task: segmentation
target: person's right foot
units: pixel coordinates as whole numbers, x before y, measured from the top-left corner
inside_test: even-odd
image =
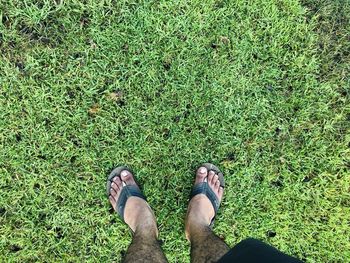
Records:
[[[157,237],[158,233],[155,216],[151,208],[146,201],[138,197],[132,196],[128,198],[125,206],[124,215],[124,220],[128,225],[134,232],[139,231],[147,231],[156,235]],[[123,170],[120,175],[120,177],[115,176],[112,182],[111,187],[109,199],[111,204],[115,211],[117,211],[117,202],[119,197],[122,190],[125,185],[137,185],[132,174],[127,170]]]
[[[191,230],[197,227],[209,226],[212,220],[215,215],[215,211],[213,206],[208,198],[205,194],[198,194],[191,199],[189,203],[188,210],[186,218],[186,236],[188,240],[191,234]],[[213,171],[208,172],[207,167],[201,167],[196,171],[195,185],[205,181],[206,179],[210,188],[211,188],[218,198],[220,202],[223,196],[224,188],[220,186],[219,176]]]

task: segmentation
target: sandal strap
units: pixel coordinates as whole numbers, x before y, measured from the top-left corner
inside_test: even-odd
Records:
[[[195,196],[199,194],[203,194],[207,196],[211,203],[214,209],[216,215],[220,206],[220,202],[218,198],[214,192],[209,186],[207,182],[202,182],[195,185],[194,186],[191,193],[190,198],[191,199]]]
[[[116,207],[117,212],[124,222],[124,212],[126,203],[128,198],[132,196],[138,197],[146,201],[147,201],[146,198],[141,191],[137,185],[125,185],[123,182],[123,187],[121,191],[117,202]],[[107,192],[107,196],[109,197],[111,189],[111,185],[113,180],[116,176],[120,178],[120,173],[124,170],[126,170],[132,173],[127,166],[120,166],[113,169],[113,170],[108,177],[107,182],[106,188]]]
[[[129,197],[133,196],[138,197],[146,201],[147,201],[145,196],[142,193],[138,187],[139,186],[133,185],[125,185],[122,189],[119,197],[117,203],[117,212],[119,215],[123,220],[124,222],[124,212],[126,203]]]
[[[199,194],[203,194],[207,196],[207,197],[211,203],[214,209],[215,214],[211,221],[209,227],[212,227],[214,223],[215,219],[216,216],[220,206],[220,202],[219,199],[212,189],[209,186],[208,182],[205,180],[206,181],[197,184],[193,186],[190,197],[190,199]],[[207,168],[208,172],[213,171],[218,175],[220,184],[220,187],[224,188],[225,186],[225,182],[223,174],[218,167],[214,165],[211,163],[203,163],[199,166]]]

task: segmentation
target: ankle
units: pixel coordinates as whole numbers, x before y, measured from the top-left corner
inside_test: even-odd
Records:
[[[211,231],[210,227],[209,226],[204,224],[200,224],[196,223],[197,224],[187,224],[186,227],[185,233],[187,240],[193,243],[194,240],[202,240],[206,239],[206,238]]]
[[[200,205],[194,206],[190,203],[186,219],[185,226],[185,231],[186,237],[189,241],[193,235],[200,235],[207,232],[207,229],[211,229],[209,227],[211,220],[211,215],[208,214],[205,209],[203,209]]]
[[[157,239],[158,237],[158,229],[156,223],[144,223],[136,226],[135,231],[135,235],[136,235],[147,238],[151,238]]]
[[[188,226],[188,228],[192,228],[196,229],[197,228],[201,228],[206,227],[210,225],[211,219],[209,215],[204,211],[198,207],[197,207],[193,209],[190,209],[187,215],[186,222],[186,226]]]
[[[125,212],[125,221],[134,232],[138,231],[142,234],[145,232],[158,233],[155,217],[152,210],[147,203],[143,200],[139,200],[139,198],[135,199],[132,196],[128,201]]]

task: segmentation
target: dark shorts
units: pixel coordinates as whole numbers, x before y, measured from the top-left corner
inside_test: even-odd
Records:
[[[287,255],[279,251],[275,248],[255,239],[250,238],[240,242],[221,258],[217,263],[302,263],[302,261]]]

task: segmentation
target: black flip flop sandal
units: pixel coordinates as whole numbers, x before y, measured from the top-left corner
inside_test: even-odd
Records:
[[[117,212],[124,222],[124,211],[126,203],[128,198],[132,196],[138,197],[143,199],[147,202],[146,198],[141,191],[138,186],[134,185],[126,185],[123,181],[123,187],[121,191],[120,195],[117,201],[116,208]],[[107,195],[109,199],[111,188],[111,184],[114,178],[118,176],[121,180],[121,175],[120,175],[123,170],[126,170],[133,174],[128,167],[124,166],[120,166],[114,169],[113,169],[109,176],[108,176],[106,189],[107,187]],[[136,182],[135,178],[134,179]]]
[[[218,210],[220,206],[220,202],[218,198],[211,188],[209,186],[206,177],[205,181],[194,185],[190,196],[190,200],[195,196],[199,194],[203,194],[207,196],[211,203],[214,209],[215,213],[215,214],[209,226],[210,227],[212,227],[214,223]],[[208,172],[213,171],[218,175],[220,183],[220,187],[225,187],[225,181],[223,175],[223,174],[218,167],[210,163],[204,163],[198,167],[203,167],[207,168]]]

